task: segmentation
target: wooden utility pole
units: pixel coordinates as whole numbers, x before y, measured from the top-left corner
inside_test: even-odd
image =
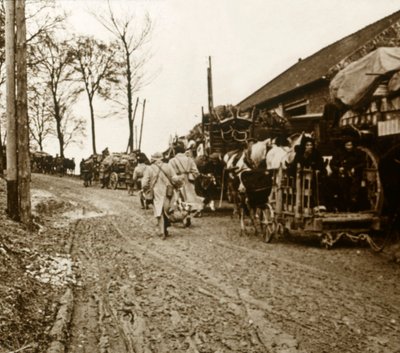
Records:
[[[18,175],[19,216],[20,221],[27,225],[31,225],[31,212],[30,183],[31,175],[30,166],[29,143],[29,129],[27,107],[27,53],[26,32],[25,9],[25,0],[16,0],[15,16],[16,28],[16,78],[17,98],[16,105],[17,127],[18,132],[17,137],[18,165],[17,163]]]
[[[15,111],[15,1],[5,1],[5,52],[6,74],[6,101],[7,123],[7,138],[6,147],[7,169],[7,212],[10,218],[15,220],[19,220],[17,169],[17,131]]]
[[[134,149],[136,150],[138,146],[138,138],[137,125],[135,125],[134,128]]]
[[[205,130],[205,119],[204,112],[204,108],[202,105],[201,110],[202,121],[201,125],[202,133],[203,138],[204,138]]]
[[[4,173],[3,156],[3,149],[1,129],[1,123],[0,125],[0,177],[3,177]]]
[[[132,152],[134,148],[134,123],[137,109],[139,101],[139,96],[136,101],[136,102],[134,110],[133,115],[130,121],[130,133],[128,142],[128,146],[127,151]]]
[[[209,66],[207,69],[207,75],[208,93],[208,103],[209,113],[211,114],[214,107],[213,100],[213,96],[212,77],[211,56],[210,55],[209,58]]]
[[[26,52],[25,0],[17,0],[15,1],[5,1],[6,19],[5,29],[6,51],[6,83],[7,127],[7,212],[11,219],[21,221],[27,225],[31,224],[30,178],[29,137],[29,133],[27,109],[27,75]]]
[[[145,111],[146,99],[144,99],[142,111],[142,117],[141,122],[140,133],[138,149],[141,150],[142,135],[143,131],[144,117]]]

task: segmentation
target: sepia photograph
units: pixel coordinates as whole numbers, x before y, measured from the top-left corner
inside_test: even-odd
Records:
[[[400,353],[400,0],[0,0],[0,353]]]

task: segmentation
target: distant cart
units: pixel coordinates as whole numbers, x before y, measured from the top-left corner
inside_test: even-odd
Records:
[[[126,178],[126,172],[125,174],[126,165],[128,162],[129,155],[125,153],[112,153],[103,160],[103,164],[105,169],[109,175],[109,180],[108,184],[109,188],[114,189],[114,190],[120,188],[127,189]]]

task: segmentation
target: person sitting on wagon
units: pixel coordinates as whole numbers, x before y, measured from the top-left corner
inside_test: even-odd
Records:
[[[332,170],[332,184],[334,192],[334,208],[340,211],[355,211],[360,210],[360,194],[362,186],[363,171],[365,166],[365,162],[362,153],[355,148],[353,138],[347,137],[343,142],[343,148],[333,155],[330,165]]]
[[[324,162],[322,156],[316,147],[314,139],[308,138],[304,138],[301,144],[296,147],[296,153],[293,161],[288,165],[288,171],[291,175],[295,175],[298,165],[302,168],[312,169],[314,171],[319,171],[322,175],[326,175],[326,170]]]
[[[311,202],[313,207],[318,207],[318,211],[326,210],[325,203],[325,194],[324,183],[326,175],[326,167],[322,156],[315,145],[315,140],[311,138],[304,138],[301,144],[296,149],[296,153],[293,161],[288,166],[288,174],[295,177],[298,167],[302,168],[311,169],[313,172],[313,176],[311,186],[313,196]]]

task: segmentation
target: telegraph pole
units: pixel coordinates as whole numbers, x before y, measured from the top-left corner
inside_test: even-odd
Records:
[[[143,130],[144,118],[146,102],[146,99],[144,99],[142,111],[141,125],[140,130],[139,143],[138,147],[139,151],[141,150],[141,146]]]
[[[7,140],[6,145],[7,173],[6,177],[7,183],[7,212],[10,218],[15,220],[19,220],[17,171],[17,131],[15,111],[15,1],[5,1],[5,52],[6,74],[6,101],[7,123]]]
[[[5,29],[6,73],[6,94],[7,130],[7,212],[10,217],[15,220],[20,221],[29,226],[31,225],[30,177],[29,138],[29,133],[27,109],[27,84],[26,41],[25,6],[25,0],[4,1],[6,18]]]
[[[27,107],[27,53],[26,32],[25,9],[25,0],[16,0],[15,16],[16,24],[16,78],[17,98],[16,105],[17,127],[18,132],[17,137],[18,165],[17,163],[18,175],[19,216],[21,222],[30,226],[31,220],[30,178],[31,179],[29,147],[29,129]]]
[[[209,66],[207,69],[207,75],[208,93],[208,103],[209,113],[212,114],[213,106],[214,108],[213,99],[213,95],[212,76],[211,57],[210,55],[209,58]]]
[[[134,123],[137,109],[139,101],[139,97],[137,97],[137,98],[134,110],[133,115],[129,122],[130,126],[129,125],[130,131],[130,132],[128,140],[128,144],[126,152],[132,152],[134,148]]]
[[[3,146],[2,141],[1,124],[0,127],[0,177],[2,177],[4,176],[4,172],[3,157],[4,159],[3,152]]]

